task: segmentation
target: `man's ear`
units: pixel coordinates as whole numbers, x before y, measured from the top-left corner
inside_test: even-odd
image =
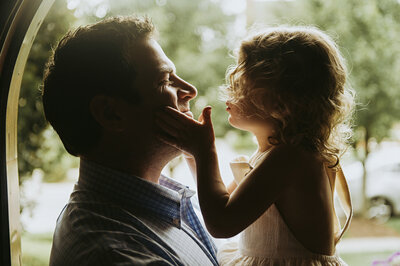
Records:
[[[107,130],[119,132],[123,131],[125,127],[124,106],[121,102],[122,100],[117,99],[109,96],[103,95],[95,95],[90,102],[90,111],[94,118],[103,128]]]

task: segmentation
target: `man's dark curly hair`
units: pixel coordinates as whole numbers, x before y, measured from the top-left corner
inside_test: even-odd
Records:
[[[154,32],[154,26],[148,18],[130,17],[113,17],[88,26],[82,26],[73,31],[69,31],[60,41],[55,49],[46,66],[44,74],[42,97],[45,115],[47,119],[59,135],[67,151],[71,154],[76,156],[83,155],[96,145],[102,133],[102,129],[93,117],[89,107],[91,99],[96,95],[102,94],[123,98],[134,104],[140,102],[140,98],[133,85],[135,77],[135,69],[133,69],[131,55],[135,43],[153,36]]]

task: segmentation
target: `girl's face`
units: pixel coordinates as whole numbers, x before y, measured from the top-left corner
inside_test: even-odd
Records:
[[[247,122],[248,123],[246,115],[243,112],[239,107],[237,104],[234,104],[228,100],[227,102],[226,100],[226,107],[227,105],[226,111],[227,111],[229,115],[228,120],[230,124],[234,127],[239,129],[246,130],[246,129],[242,127],[245,126]]]
[[[244,112],[239,104],[234,104],[228,100],[226,103],[227,108],[226,109],[229,114],[228,120],[231,125],[236,128],[254,133],[268,129],[270,130],[272,126],[272,122],[264,119],[262,119],[258,116],[254,114],[253,115]]]

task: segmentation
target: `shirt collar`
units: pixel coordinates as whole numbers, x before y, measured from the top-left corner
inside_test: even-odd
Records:
[[[110,200],[118,203],[130,209],[152,214],[180,228],[181,216],[181,207],[183,198],[189,198],[196,193],[182,184],[163,175],[159,176],[159,184],[154,183],[144,179],[115,170],[90,161],[81,159],[79,173],[78,188],[92,191],[101,194]]]

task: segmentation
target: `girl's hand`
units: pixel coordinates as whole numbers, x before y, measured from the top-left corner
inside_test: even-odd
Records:
[[[167,106],[163,112],[158,112],[156,116],[156,124],[160,127],[161,132],[158,136],[162,141],[181,150],[185,153],[192,154],[196,159],[196,157],[213,149],[215,144],[215,138],[211,118],[211,107],[208,106],[203,109],[198,121],[186,115],[171,107]]]

